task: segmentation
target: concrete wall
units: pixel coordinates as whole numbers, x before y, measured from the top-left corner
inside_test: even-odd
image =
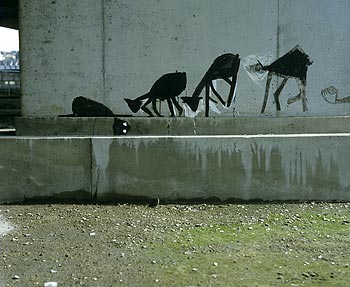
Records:
[[[174,1],[170,0],[131,1],[127,0],[21,0],[20,5],[20,32],[22,76],[23,116],[53,116],[71,112],[71,103],[74,97],[81,95],[100,101],[117,113],[130,113],[122,98],[127,97],[134,98],[146,92],[158,77],[167,72],[186,71],[188,76],[188,85],[184,95],[191,95],[195,87],[216,56],[226,52],[238,53],[243,57],[256,53],[271,52],[275,59],[287,52],[297,44],[301,45],[314,62],[308,72],[307,97],[310,111],[303,114],[300,101],[287,107],[286,99],[298,93],[296,85],[291,79],[282,95],[282,116],[316,116],[349,114],[350,103],[329,104],[320,95],[320,90],[332,85],[339,89],[339,97],[348,97],[350,90],[348,76],[350,71],[347,54],[350,47],[349,17],[350,3],[346,0],[269,0],[265,1],[255,0],[223,0],[216,2],[205,0]],[[259,115],[264,91],[264,81],[258,86],[253,83],[241,67],[239,71],[236,108],[243,115]],[[273,115],[275,109],[270,96],[266,114]],[[232,109],[221,114],[231,116]]]
[[[346,0],[337,0],[333,1],[321,0],[295,0],[291,1],[285,0],[280,0],[279,31],[279,49],[281,54],[288,50],[292,46],[296,43],[300,44],[310,56],[314,62],[309,68],[307,83],[308,104],[310,108],[309,114],[318,115],[350,114],[350,103],[329,104],[320,95],[321,90],[332,85],[339,90],[339,98],[345,98],[350,96],[350,82],[346,79],[350,71],[349,59],[348,52],[350,48],[350,42],[349,40],[350,32],[347,28],[350,24],[350,20],[348,16],[350,9],[350,2]],[[290,106],[290,114],[294,114],[296,108],[300,111],[300,103],[296,103],[294,107]],[[288,93],[295,94],[295,87],[291,85]],[[329,96],[329,99],[333,100],[335,96]]]
[[[49,139],[45,138],[19,138],[11,137],[9,138],[0,138],[0,174],[2,179],[0,182],[0,202],[22,201],[23,200],[37,197],[41,198],[48,197],[54,198],[55,197],[72,198],[78,200],[91,200],[91,178],[90,173],[91,167],[90,156],[90,141],[77,138],[74,139],[62,138]]]
[[[125,195],[142,196],[150,195],[164,199],[172,200],[217,197],[222,200],[233,198],[239,199],[290,200],[329,200],[349,198],[350,177],[347,171],[347,164],[350,159],[346,150],[349,142],[346,138],[319,137],[281,136],[253,136],[249,137],[221,136],[206,136],[204,137],[148,137],[136,139],[125,138],[117,139],[93,139],[93,150],[96,160],[97,173],[101,182],[98,188],[97,197],[105,198]],[[104,154],[102,158],[97,156]]]
[[[13,137],[0,139],[0,202],[9,202],[35,198],[86,200],[114,201],[139,198],[160,198],[162,202],[199,199],[204,200],[214,197],[223,200],[237,199],[290,200],[315,200],[346,201],[350,200],[350,176],[348,169],[350,158],[348,150],[350,143],[350,134],[334,134],[298,135],[214,136],[175,136],[89,137],[75,137],[71,138],[55,137]]]

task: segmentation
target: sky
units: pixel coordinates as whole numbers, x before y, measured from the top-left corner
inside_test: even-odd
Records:
[[[19,49],[19,39],[18,30],[11,29],[2,27],[0,27],[0,51],[8,52],[14,50],[18,51]]]

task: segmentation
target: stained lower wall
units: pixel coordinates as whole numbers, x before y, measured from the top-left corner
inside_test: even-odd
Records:
[[[222,200],[237,199],[249,200],[253,199],[272,200],[301,200],[349,201],[350,197],[350,176],[348,172],[350,134],[330,134],[306,135],[295,135],[213,136],[157,136],[101,137],[13,137],[0,139],[0,175],[2,179],[0,186],[0,202],[22,201],[28,199],[68,199],[78,201],[91,201],[96,200],[113,202],[124,199],[149,198],[160,198],[162,202],[215,198]]]
[[[0,202],[22,201],[27,199],[36,198],[68,198],[80,200],[91,200],[91,189],[90,144],[89,140],[77,138],[43,138],[5,137],[0,139],[1,153],[0,160],[0,174],[2,179],[0,182]]]

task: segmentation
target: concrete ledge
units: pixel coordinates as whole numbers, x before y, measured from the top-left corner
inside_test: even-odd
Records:
[[[16,131],[16,135],[21,136],[73,136],[86,135],[90,136],[101,135],[113,135],[113,128],[114,118],[90,118],[86,117],[82,118],[76,117],[47,117],[43,118],[25,117],[20,117],[15,120]]]
[[[295,134],[297,135],[203,136],[139,136],[117,137],[6,137],[0,138],[0,175],[2,179],[0,186],[0,202],[22,201],[26,199],[60,197],[66,199],[108,201],[116,201],[127,198],[159,198],[165,202],[199,199],[203,200],[214,197],[223,200],[237,199],[250,200],[254,199],[269,200],[293,200],[350,201],[350,174],[348,170],[350,159],[350,134]]]
[[[231,135],[254,134],[290,134],[313,133],[350,133],[350,117],[346,116],[340,116],[336,117],[298,117],[282,118],[260,117],[243,117],[227,118],[229,117],[209,118],[160,118],[138,117],[123,118],[130,123],[131,129],[128,135]],[[71,117],[47,118],[37,118],[25,117],[16,119],[16,125],[17,135],[22,136],[32,135],[37,136],[51,136],[64,135],[68,136],[83,135],[93,136],[96,135],[113,135],[113,118],[75,118]]]

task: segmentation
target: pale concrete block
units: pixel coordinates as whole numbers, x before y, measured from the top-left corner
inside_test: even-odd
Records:
[[[57,199],[82,201],[91,200],[90,154],[90,140],[86,138],[41,138],[14,137],[10,138],[1,138],[0,143],[1,147],[0,152],[0,203],[6,202],[21,201],[34,198],[41,199],[49,199],[53,200]]]
[[[281,95],[282,116],[306,116],[345,115],[349,113],[349,103],[328,104],[320,95],[321,90],[333,84],[339,91],[339,98],[349,97],[350,84],[347,78],[350,68],[346,61],[350,47],[349,38],[349,18],[350,6],[348,0],[331,1],[327,0],[271,0],[267,1],[255,0],[223,0],[218,3],[208,0],[171,1],[86,0],[66,1],[23,0],[19,2],[20,8],[21,76],[22,112],[23,116],[53,116],[70,113],[72,100],[78,96],[84,96],[103,103],[116,113],[131,113],[122,98],[134,98],[147,92],[155,81],[163,74],[177,71],[187,71],[188,85],[183,95],[191,96],[198,83],[213,61],[218,55],[229,52],[240,54],[242,58],[251,54],[271,52],[277,59],[299,43],[314,62],[309,68],[306,89],[309,111],[303,113],[300,102],[287,106],[287,99],[298,94],[297,84],[290,79]],[[236,111],[245,115],[259,116],[264,93],[264,82],[256,86],[246,74],[241,65],[238,77]],[[278,81],[274,80],[266,111],[266,115],[276,115],[272,94]],[[228,110],[221,108],[222,113],[216,116],[232,116],[232,108]],[[163,103],[162,111],[167,116],[167,106]],[[219,90],[225,89],[225,84],[219,84]]]

